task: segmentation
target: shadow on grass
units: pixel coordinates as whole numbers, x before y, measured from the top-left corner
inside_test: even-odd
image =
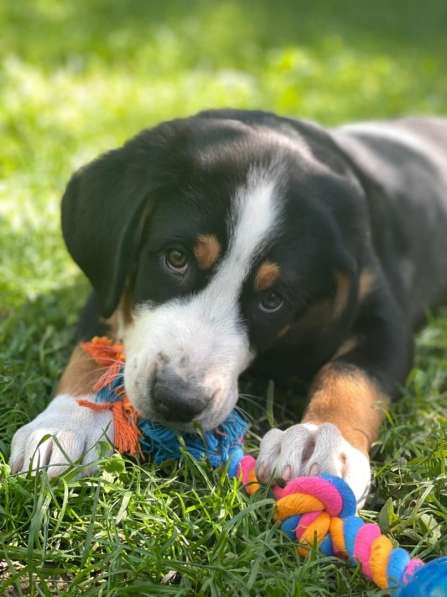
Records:
[[[52,395],[55,386],[66,363],[74,342],[74,332],[79,310],[88,290],[80,275],[78,280],[70,286],[39,295],[35,300],[25,303],[16,309],[4,309],[0,318],[0,451],[6,452],[11,438],[17,428],[33,418],[45,407]]]

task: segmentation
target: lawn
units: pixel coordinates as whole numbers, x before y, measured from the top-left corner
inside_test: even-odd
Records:
[[[0,593],[8,595],[216,595],[381,595],[353,567],[315,555],[303,561],[271,520],[273,504],[266,494],[249,499],[230,481],[189,460],[180,468],[162,469],[115,456],[103,462],[99,475],[78,481],[74,469],[57,482],[50,483],[45,473],[33,478],[10,476],[7,463],[10,440],[16,428],[37,415],[48,401],[73,344],[73,327],[88,286],[65,253],[59,230],[59,199],[72,169],[155,122],[210,107],[228,106],[267,109],[318,120],[328,125],[354,119],[388,117],[405,113],[447,113],[447,78],[445,74],[447,5],[444,0],[390,0],[262,1],[254,2],[106,0],[3,0],[0,7]],[[447,312],[434,314],[419,335],[416,364],[403,391],[405,397],[391,412],[373,452],[374,485],[363,516],[380,522],[391,537],[423,559],[447,552]],[[282,424],[293,416],[275,405],[275,388],[269,387],[267,417],[262,396],[243,398],[243,406],[254,416],[249,445],[255,449],[261,430],[276,419]]]

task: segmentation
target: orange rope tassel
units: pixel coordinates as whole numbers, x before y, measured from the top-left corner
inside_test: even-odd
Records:
[[[89,408],[95,411],[102,411],[107,410],[112,411],[114,431],[114,446],[120,452],[135,456],[141,453],[139,442],[141,433],[138,427],[138,413],[131,403],[122,388],[120,392],[121,399],[110,402],[97,403],[82,399],[78,400],[78,404]],[[109,385],[119,373],[124,362],[123,345],[112,341],[106,337],[95,337],[89,342],[83,342],[80,347],[101,366],[108,368],[95,384],[93,390],[97,392]]]
[[[108,367],[117,361],[124,362],[123,345],[119,343],[115,343],[110,339],[106,337],[99,337],[95,336],[90,342],[81,342],[81,348],[95,360],[95,362],[104,367]]]
[[[108,385],[112,383],[115,378],[119,373],[122,366],[122,362],[114,362],[110,366],[104,373],[97,381],[94,385],[93,389],[96,393]]]
[[[123,400],[119,400],[112,402],[97,403],[82,399],[78,400],[78,405],[87,407],[95,411],[101,411],[108,410],[112,412],[114,428],[114,446],[119,452],[129,454],[135,456],[140,454],[139,440],[141,433],[137,425],[138,415],[136,410],[127,398],[123,398]]]

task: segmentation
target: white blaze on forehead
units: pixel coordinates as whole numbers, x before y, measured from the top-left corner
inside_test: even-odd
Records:
[[[258,170],[250,174],[245,185],[236,190],[232,203],[229,221],[229,242],[227,251],[209,284],[200,292],[168,301],[158,306],[144,305],[137,311],[133,326],[125,339],[128,365],[125,370],[125,384],[130,399],[150,417],[152,413],[147,387],[141,388],[141,380],[150,379],[157,366],[160,354],[165,356],[171,368],[185,379],[194,379],[196,383],[207,389],[209,395],[214,397],[198,420],[206,428],[212,428],[226,417],[237,400],[237,383],[239,375],[250,363],[254,356],[250,344],[247,331],[241,321],[239,302],[242,287],[254,261],[272,237],[280,217],[280,204],[275,186],[277,180],[270,170],[262,172]]]
[[[250,175],[246,186],[238,189],[233,200],[231,219],[229,223],[230,227],[230,239],[228,251],[217,272],[207,288],[202,292],[202,298],[206,301],[210,300],[210,294],[214,295],[212,301],[227,302],[231,296],[232,302],[237,300],[241,287],[250,270],[251,265],[261,249],[271,238],[279,218],[279,208],[275,188],[275,178],[267,173],[260,173],[255,171]]]
[[[200,366],[200,361],[212,359],[212,355],[207,355],[197,345],[204,341],[211,328],[214,342],[209,337],[206,342],[210,350],[214,351],[218,342],[221,348],[213,353],[216,358],[222,358],[226,343],[230,353],[231,347],[230,336],[241,335],[239,311],[237,304],[242,286],[259,251],[271,239],[279,220],[280,212],[280,205],[275,187],[277,179],[271,170],[253,170],[248,176],[246,185],[237,189],[232,200],[231,213],[228,223],[229,229],[229,244],[228,249],[217,270],[207,286],[201,292],[182,298],[176,298],[158,306],[143,305],[136,313],[134,329],[130,331],[129,348],[143,350],[148,343],[153,346],[159,344],[159,351],[171,353],[170,348],[176,353],[180,344],[193,360],[201,352],[200,359],[196,364]]]
[[[279,218],[279,210],[274,177],[270,172],[253,171],[248,177],[246,185],[237,189],[232,201],[230,217],[228,221],[229,233],[229,245],[226,253],[215,274],[205,288],[197,294],[174,300],[155,308],[154,317],[169,310],[172,327],[175,331],[176,353],[180,346],[199,370],[209,368],[212,362],[222,364],[226,360],[238,359],[241,369],[245,368],[253,356],[250,350],[247,332],[242,328],[238,303],[242,287],[254,260],[262,248],[271,238]],[[177,355],[166,349],[170,357],[175,359]]]

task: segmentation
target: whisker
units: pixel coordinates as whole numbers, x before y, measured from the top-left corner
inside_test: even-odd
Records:
[[[236,411],[245,417],[249,420],[252,421],[254,420],[253,414],[250,413],[244,409],[238,406],[236,406],[235,409]]]
[[[260,406],[263,404],[261,404],[263,400],[263,399],[259,397],[250,395],[240,394],[238,399],[248,403],[253,404]]]

